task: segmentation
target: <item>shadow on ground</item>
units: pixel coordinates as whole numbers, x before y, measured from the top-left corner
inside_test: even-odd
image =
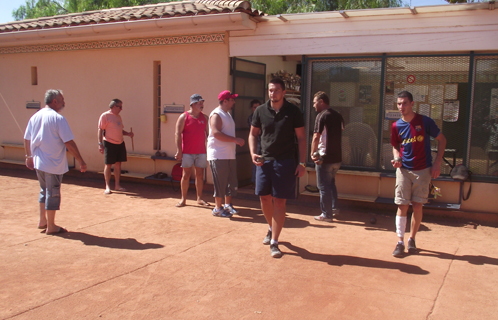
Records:
[[[86,245],[91,246],[96,246],[116,249],[135,250],[142,250],[163,248],[164,246],[160,244],[152,243],[139,243],[136,239],[130,238],[123,239],[119,238],[110,238],[102,237],[80,232],[69,231],[69,232],[56,235],[56,236],[67,239],[72,240],[77,240],[82,242]]]
[[[360,257],[341,255],[329,255],[313,253],[303,248],[295,246],[288,242],[279,242],[279,244],[295,252],[284,253],[287,255],[293,255],[301,257],[303,259],[322,262],[326,263],[330,265],[339,266],[348,265],[365,267],[369,268],[390,269],[394,269],[409,274],[426,275],[430,273],[418,266],[408,264]]]

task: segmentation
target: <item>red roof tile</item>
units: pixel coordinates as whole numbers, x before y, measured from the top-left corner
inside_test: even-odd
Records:
[[[131,20],[163,19],[175,17],[198,15],[206,15],[222,13],[242,12],[254,16],[260,16],[265,14],[257,10],[252,9],[249,1],[197,0],[187,1],[163,3],[152,5],[108,9],[48,17],[0,24],[0,33],[11,32],[19,32],[36,29],[58,28],[72,26],[109,23]]]

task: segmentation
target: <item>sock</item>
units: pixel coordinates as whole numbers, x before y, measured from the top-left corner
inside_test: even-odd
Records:
[[[270,225],[269,229],[270,233],[272,231],[272,227]]]
[[[270,244],[273,245],[274,244],[278,245],[278,241],[277,241],[273,239],[272,238]]]
[[[398,237],[403,238],[405,233],[407,220],[407,216],[396,216],[396,232],[398,236]]]

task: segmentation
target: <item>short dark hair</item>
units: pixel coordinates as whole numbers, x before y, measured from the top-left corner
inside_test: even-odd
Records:
[[[123,102],[119,99],[113,99],[110,104],[109,107],[110,108],[114,107],[116,104],[121,103]]]
[[[413,95],[409,92],[405,90],[406,91],[402,91],[398,93],[398,98],[406,98],[411,102],[413,102]]]
[[[254,104],[258,104],[261,105],[261,103],[258,99],[254,99],[250,101],[250,108],[252,108]]]
[[[328,105],[330,103],[328,95],[324,92],[323,91],[319,91],[315,93],[314,98],[317,98],[317,100],[323,100],[324,103]]]
[[[269,83],[272,84],[279,84],[281,86],[282,90],[286,90],[285,82],[280,78],[278,77],[271,79]]]

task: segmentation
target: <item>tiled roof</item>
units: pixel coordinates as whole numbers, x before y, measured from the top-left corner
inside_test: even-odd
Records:
[[[60,28],[72,26],[76,26],[138,20],[161,19],[176,17],[199,15],[207,15],[223,13],[241,12],[246,13],[252,16],[260,16],[264,14],[258,10],[252,9],[249,1],[198,0],[192,1],[182,1],[140,6],[108,9],[48,17],[0,24],[0,33],[11,32],[19,32],[38,29]]]

